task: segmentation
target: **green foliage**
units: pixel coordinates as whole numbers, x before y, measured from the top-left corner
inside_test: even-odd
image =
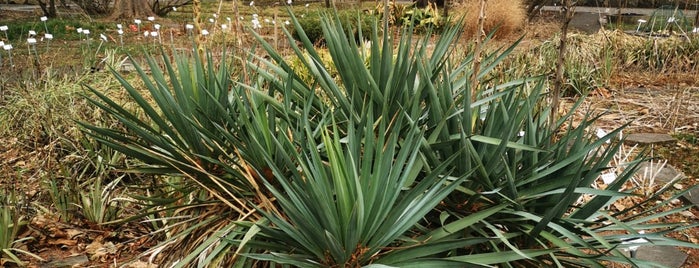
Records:
[[[431,2],[423,8],[419,8],[415,7],[411,9],[405,9],[402,16],[401,21],[401,25],[413,25],[417,29],[432,29],[430,28],[438,29],[442,27],[445,23],[445,19],[442,15],[441,10],[437,6],[436,2]]]
[[[313,44],[320,44],[324,43],[324,33],[321,24],[321,18],[330,11],[319,9],[309,12],[308,12],[301,17],[297,18],[302,27],[304,33]],[[346,11],[342,11],[336,12],[343,22],[343,23],[347,24],[347,29],[354,33],[355,38],[360,38],[360,28],[361,30],[361,36],[369,36],[372,22],[375,18],[371,15],[363,14],[356,10],[348,10]],[[294,29],[293,34],[296,40],[300,40],[299,31]]]
[[[577,106],[551,126],[543,77],[512,79],[492,74],[517,45],[487,53],[477,76],[482,88],[470,88],[473,53],[455,56],[460,27],[447,27],[435,44],[428,36],[414,37],[411,27],[403,28],[397,41],[388,29],[380,33],[377,23],[371,24],[368,45],[358,41],[342,16],[321,16],[320,25],[332,63],[313,45],[318,41],[305,34],[304,24],[292,16],[294,33],[284,30],[296,60],[283,55],[259,35],[255,35],[268,58],[250,52],[245,63],[254,78],[231,82],[225,58],[218,67],[210,56],[202,61],[198,54],[175,56],[176,66],[163,56],[164,72],[153,58],[149,60],[150,74],[136,67],[148,93],[144,94],[114,72],[141,112],[128,111],[95,88],[90,91],[99,98],[92,102],[123,124],[125,131],[82,123],[86,131],[102,143],[144,163],[133,170],[166,175],[159,185],[168,185],[157,195],[140,198],[149,210],[142,213],[155,220],[154,228],[176,230],[163,224],[169,217],[175,218],[175,202],[187,208],[202,206],[215,213],[188,214],[199,220],[173,235],[169,241],[191,239],[187,254],[170,255],[180,268],[199,260],[198,265],[221,265],[226,258],[240,267],[260,264],[317,267],[344,265],[384,267],[539,266],[581,266],[600,267],[609,262],[649,265],[627,257],[619,250],[630,246],[624,240],[642,238],[650,244],[698,247],[664,236],[669,232],[696,226],[679,223],[653,224],[662,214],[654,213],[664,204],[652,205],[669,187],[622,212],[607,211],[607,205],[632,193],[621,188],[632,177],[642,157],[617,170],[616,179],[603,190],[591,187],[603,172],[610,172],[610,163],[623,142],[615,139],[620,128],[601,138],[589,134],[597,117],[573,118]],[[226,210],[219,210],[217,204],[225,204]],[[632,210],[641,213],[627,217]],[[166,203],[168,209],[156,209]]]
[[[139,219],[143,217],[150,218],[157,230],[153,233],[174,232],[161,245],[155,248],[156,252],[166,251],[172,256],[180,256],[186,260],[179,265],[184,265],[201,254],[208,254],[210,249],[217,248],[217,252],[221,252],[221,248],[214,247],[219,241],[205,239],[209,234],[226,227],[227,220],[248,217],[253,209],[244,199],[260,192],[249,165],[255,163],[255,157],[241,158],[249,155],[241,141],[245,139],[241,130],[244,126],[237,121],[239,114],[250,107],[245,106],[238,92],[247,89],[241,84],[233,84],[226,60],[215,63],[211,54],[207,53],[205,58],[201,58],[198,53],[174,55],[174,65],[163,52],[162,64],[152,57],[148,58],[148,73],[134,61],[138,75],[145,90],[140,89],[115,70],[111,72],[123,87],[132,101],[133,108],[127,108],[100,90],[87,87],[98,98],[89,98],[90,102],[104,111],[122,127],[118,129],[81,122],[84,131],[101,143],[126,156],[139,161],[128,168],[132,172],[165,175],[151,183],[148,188],[156,189],[153,194],[136,197],[143,209],[136,215],[124,221]],[[111,207],[110,200],[98,192],[90,191],[86,198],[96,219],[109,216]],[[188,218],[202,218],[197,222],[191,222]],[[258,199],[268,202],[261,194]],[[207,207],[209,211],[202,211],[201,207]],[[178,261],[172,257],[169,262]],[[223,243],[222,248],[230,247]]]
[[[96,21],[87,22],[84,20],[73,19],[53,18],[46,21],[44,25],[36,16],[36,20],[30,20],[14,21],[10,24],[7,24],[8,28],[7,33],[10,42],[25,42],[30,30],[34,30],[39,36],[38,38],[43,37],[45,33],[49,33],[53,35],[55,40],[78,40],[79,36],[75,29],[81,28],[90,29],[93,33],[103,31],[111,27],[109,24]],[[4,39],[4,35],[0,33],[0,40]]]
[[[25,250],[18,249],[22,242],[32,240],[32,237],[26,237],[18,239],[18,235],[20,231],[26,224],[25,220],[21,213],[17,207],[19,204],[15,194],[4,190],[0,195],[0,254],[2,258],[0,262],[5,263],[14,263],[18,265],[25,265],[16,254],[20,253],[42,261],[42,258]]]

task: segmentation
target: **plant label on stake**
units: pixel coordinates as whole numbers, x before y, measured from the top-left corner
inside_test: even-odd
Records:
[[[193,32],[192,34],[194,26],[191,24],[186,24],[185,27],[187,33],[190,38],[193,42]]]
[[[49,33],[46,33],[44,36],[45,39],[47,40],[46,45],[46,49],[48,52],[49,46],[49,44],[52,39],[53,39],[53,35]]]
[[[118,29],[117,32],[119,34],[120,40],[120,45],[123,49],[123,33],[124,33],[122,29]]]
[[[7,30],[9,29],[7,25],[4,25],[0,26],[0,31],[3,31],[5,35],[5,39],[9,41],[9,36],[8,38]]]
[[[134,22],[137,26],[137,30],[139,34],[140,32],[140,25],[142,21],[139,19],[135,19]]]
[[[639,19],[638,22],[639,23],[636,30],[636,33],[638,33],[642,24],[646,23],[648,21],[641,19]]]
[[[83,29],[83,34],[85,35],[85,39],[87,44],[88,50],[88,54],[92,55],[91,54],[91,40],[89,38],[90,30],[86,29]]]
[[[48,29],[46,22],[49,19],[45,16],[41,16],[43,17],[40,17],[40,21],[42,21],[44,25],[46,33],[47,32],[49,32]]]
[[[36,38],[31,37],[27,39],[28,49],[29,54],[32,54],[32,49],[34,53],[35,66],[38,66],[39,61],[38,54],[36,50],[36,45],[37,41]]]
[[[8,54],[10,62],[10,66],[13,67],[14,67],[12,56],[12,52],[13,46],[10,44],[4,44],[3,47],[4,50],[8,52]]]
[[[158,32],[154,31],[152,31],[151,33],[150,31],[150,36],[153,37],[153,43],[155,46],[156,40],[157,38],[159,41],[159,36]]]
[[[162,44],[162,40],[161,38],[160,31],[161,25],[159,24],[155,24],[154,27],[156,30],[156,35],[158,38],[158,43],[161,44]]]

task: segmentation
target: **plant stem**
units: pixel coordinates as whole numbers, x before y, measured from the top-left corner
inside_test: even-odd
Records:
[[[471,85],[471,99],[474,100],[477,94],[479,85],[478,75],[479,75],[482,58],[483,41],[485,40],[486,35],[484,29],[484,24],[486,17],[486,8],[487,0],[480,0],[480,8],[478,20],[478,25],[476,34],[475,39],[475,46],[473,68],[470,79]]]
[[[559,44],[555,78],[551,101],[551,110],[549,118],[550,127],[554,128],[558,117],[558,113],[560,102],[560,96],[562,92],[565,78],[564,73],[566,53],[567,43],[568,27],[573,16],[574,12],[574,2],[571,0],[565,0],[562,6],[564,12],[564,16],[561,28],[561,35]]]

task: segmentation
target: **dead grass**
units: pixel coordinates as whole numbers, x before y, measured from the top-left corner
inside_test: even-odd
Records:
[[[519,33],[524,28],[526,21],[526,12],[521,0],[515,0],[511,1],[488,1],[486,7],[486,18],[484,26],[485,33],[489,33],[497,29],[495,36],[496,39],[506,38]],[[467,0],[461,3],[457,3],[451,10],[454,19],[464,18],[464,30],[467,36],[473,36],[477,30],[478,20],[480,5],[480,1],[476,0]]]

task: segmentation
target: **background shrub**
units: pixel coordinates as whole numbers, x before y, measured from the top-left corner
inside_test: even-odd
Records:
[[[315,44],[324,44],[324,39],[323,32],[320,21],[322,14],[326,13],[329,11],[320,10],[316,10],[303,15],[298,18],[299,23],[311,42]],[[375,18],[373,15],[361,14],[355,11],[339,11],[338,16],[346,25],[350,25],[356,39],[359,37],[358,30],[360,25],[361,27],[363,36],[368,37],[371,32],[371,22]],[[294,30],[292,33],[293,39],[299,40],[298,32]]]

